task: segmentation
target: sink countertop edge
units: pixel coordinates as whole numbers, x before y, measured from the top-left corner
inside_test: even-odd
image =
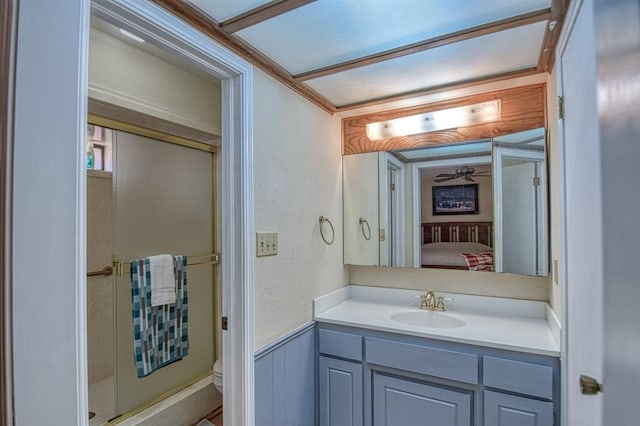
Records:
[[[546,308],[542,316],[521,316],[500,314],[494,315],[483,312],[448,310],[447,314],[464,321],[467,325],[457,328],[430,328],[403,324],[391,319],[392,315],[406,311],[420,312],[416,304],[401,305],[396,303],[386,303],[369,298],[362,300],[352,298],[340,300],[334,298],[337,303],[331,307],[325,307],[322,312],[314,316],[316,322],[361,328],[447,341],[541,355],[559,357],[561,352],[555,337],[545,317]]]

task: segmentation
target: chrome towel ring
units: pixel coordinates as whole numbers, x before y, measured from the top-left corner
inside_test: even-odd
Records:
[[[335,239],[335,232],[334,227],[330,220],[324,216],[320,216],[319,219],[319,223],[320,233],[323,240],[327,245],[332,245]],[[325,237],[323,225],[325,222],[329,224],[331,231],[331,236],[330,241]]]
[[[371,231],[370,226],[367,220],[362,218],[359,218],[359,223],[361,227],[361,231],[363,236],[367,241],[371,239]],[[365,226],[366,224],[367,232],[365,232],[365,231]]]

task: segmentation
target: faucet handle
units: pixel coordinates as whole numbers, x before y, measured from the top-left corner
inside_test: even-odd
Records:
[[[439,311],[445,311],[446,309],[444,301],[450,302],[453,301],[453,298],[443,297],[444,296],[440,296],[437,298],[437,302],[435,308],[435,309]]]

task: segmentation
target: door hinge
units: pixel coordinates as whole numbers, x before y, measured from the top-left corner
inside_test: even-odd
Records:
[[[540,184],[540,177],[533,177],[533,186],[539,186]]]
[[[564,99],[563,96],[558,96],[558,109],[559,119],[562,119],[562,121],[565,117],[564,103]]]
[[[223,315],[221,323],[222,322],[221,326],[222,330],[227,330],[228,328],[228,319],[225,315],[224,317]]]
[[[395,191],[395,183],[391,183],[390,185],[390,189],[391,191]]]

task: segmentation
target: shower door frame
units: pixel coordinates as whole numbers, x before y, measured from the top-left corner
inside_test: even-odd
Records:
[[[252,68],[248,63],[155,4],[136,0],[92,0],[92,13],[117,26],[140,36],[222,81],[222,135],[220,160],[221,172],[220,188],[221,216],[221,242],[222,315],[228,318],[228,330],[222,333],[222,347],[224,362],[223,387],[224,391],[223,400],[226,423],[241,425],[254,425],[254,362],[253,339],[253,222],[252,93]]]

